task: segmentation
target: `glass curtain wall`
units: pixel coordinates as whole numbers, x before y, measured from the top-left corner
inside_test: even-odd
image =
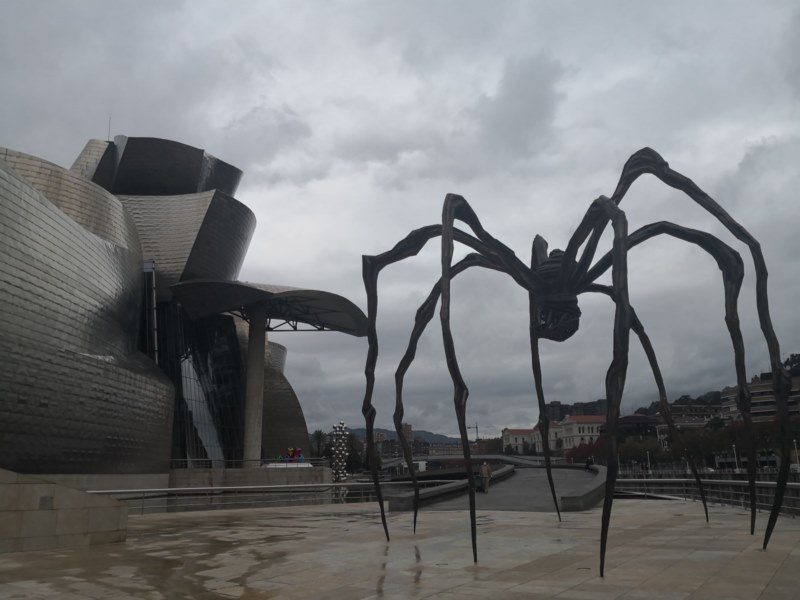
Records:
[[[243,415],[245,383],[241,354],[233,318],[223,314],[193,321],[186,317],[177,303],[171,302],[158,305],[158,354],[159,364],[172,380],[176,389],[176,397],[173,428],[172,467],[209,467],[240,466],[243,454]]]

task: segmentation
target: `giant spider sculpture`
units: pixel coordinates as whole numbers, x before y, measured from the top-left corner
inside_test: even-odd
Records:
[[[413,231],[386,253],[363,257],[363,275],[368,301],[368,352],[365,369],[366,387],[362,410],[366,423],[367,450],[385,535],[389,537],[377,469],[373,431],[376,412],[372,403],[378,348],[376,328],[378,275],[384,267],[417,254],[430,239],[441,235],[441,277],[417,312],[409,343],[395,374],[396,391],[395,426],[414,486],[414,527],[416,531],[419,496],[410,447],[402,432],[404,377],[415,356],[418,341],[434,314],[436,305],[441,298],[440,316],[446,361],[454,387],[454,403],[469,482],[468,490],[473,558],[477,563],[475,495],[466,423],[467,388],[459,368],[450,326],[450,279],[474,265],[507,273],[529,293],[531,354],[547,477],[559,521],[561,517],[552,477],[546,412],[539,353],[539,339],[565,341],[578,330],[580,314],[577,296],[589,291],[607,295],[614,303],[613,358],[606,375],[607,421],[607,475],[601,525],[600,572],[603,576],[614,487],[618,472],[616,435],[627,368],[630,330],[637,335],[648,359],[658,390],[661,408],[673,443],[679,443],[679,434],[671,417],[662,375],[651,342],[628,300],[627,250],[655,236],[665,234],[699,246],[714,258],[722,273],[725,303],[725,321],[731,338],[738,388],[737,404],[750,442],[746,450],[750,507],[750,534],[754,533],[756,509],[755,476],[756,452],[750,408],[751,400],[745,373],[745,356],[737,306],[744,270],[741,255],[713,235],[665,221],[649,224],[628,235],[626,215],[618,206],[634,181],[643,174],[652,174],[669,186],[683,192],[720,221],[739,240],[749,247],[755,267],[758,319],[768,347],[779,428],[780,463],[775,494],[763,542],[765,550],[778,518],[788,477],[790,441],[787,401],[791,378],[780,362],[779,344],[771,322],[767,293],[767,268],[758,242],[727,212],[692,181],[671,168],[656,151],[646,147],[629,157],[612,197],[601,196],[592,203],[564,251],[554,250],[547,254],[547,243],[538,234],[533,241],[530,267],[522,262],[510,249],[487,232],[463,196],[448,194],[445,198],[441,225],[430,225]],[[610,221],[613,231],[613,246],[610,252],[592,264],[600,238]],[[709,515],[702,485],[693,457],[687,457],[703,503],[706,521]],[[455,240],[475,251],[452,265]],[[611,267],[612,286],[605,286],[594,282]],[[455,220],[466,224],[473,234],[454,227]],[[580,258],[577,252],[585,242]]]

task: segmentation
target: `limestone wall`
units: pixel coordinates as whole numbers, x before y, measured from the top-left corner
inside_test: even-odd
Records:
[[[37,478],[0,469],[0,553],[73,547],[84,547],[96,544],[122,541],[126,539],[127,525],[127,505],[109,497],[88,494],[84,492]]]

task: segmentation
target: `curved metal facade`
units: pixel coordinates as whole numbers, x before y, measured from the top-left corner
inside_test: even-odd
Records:
[[[254,213],[232,197],[242,172],[202,150],[166,139],[117,137],[113,142],[90,140],[69,170],[19,152],[0,148],[0,467],[27,473],[156,473],[177,465],[222,466],[243,459],[247,398],[260,398],[246,392],[247,326],[231,314],[249,302],[270,303],[271,317],[364,336],[366,316],[348,300],[326,292],[236,282],[255,227]],[[260,353],[253,362],[265,371],[263,423],[260,437],[264,456],[308,445],[306,426],[299,400],[283,374],[287,348],[268,342],[262,367]]]
[[[212,191],[178,196],[119,196],[120,200],[132,217],[140,233],[143,259],[156,262],[156,287],[159,301],[168,301],[171,297],[170,286],[182,280],[199,278],[236,279],[241,267],[255,227],[255,216],[246,206],[223,193]]]
[[[267,357],[267,364],[270,368],[274,369],[280,373],[284,372],[287,354],[287,348],[280,344],[273,342],[268,342]]]
[[[0,159],[18,175],[39,191],[64,213],[89,232],[122,247],[138,253],[140,249],[136,226],[119,199],[102,188],[68,170],[36,157],[5,148],[0,148]]]
[[[69,186],[74,180],[47,163],[36,178],[32,169],[24,170],[38,186],[0,160],[0,356],[0,466],[27,473],[163,472],[167,465],[174,392],[171,383],[149,359],[136,351],[141,292],[140,255],[130,231],[112,231],[114,223],[124,229],[126,221],[109,201],[112,210],[91,212],[100,202],[109,200],[103,191],[83,195]],[[81,220],[104,232],[102,238],[81,225]],[[14,164],[30,166],[33,161],[14,155]],[[83,197],[89,212],[73,211]],[[134,248],[123,247],[104,238],[121,241]],[[105,218],[87,218],[87,214]]]
[[[301,448],[308,455],[309,442],[307,425],[297,395],[288,380],[282,372],[269,366],[265,366],[264,375],[264,398],[262,436],[262,453],[267,459],[286,454],[288,448]]]
[[[131,195],[179,195],[214,190],[233,195],[243,174],[239,169],[218,159],[202,150],[175,141],[156,138],[147,138],[116,136],[114,140],[115,158],[113,177],[109,190],[116,194]]]

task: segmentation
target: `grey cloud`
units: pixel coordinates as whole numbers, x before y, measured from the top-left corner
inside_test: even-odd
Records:
[[[649,145],[710,193],[760,240],[769,265],[773,316],[785,354],[800,350],[800,333],[795,306],[800,287],[797,191],[800,187],[800,129],[797,104],[800,15],[792,2],[728,2],[722,19],[718,5],[676,2],[665,8],[638,2],[586,3],[300,3],[289,12],[282,3],[239,3],[235,12],[224,2],[84,2],[37,4],[7,1],[0,4],[0,104],[0,143],[69,165],[88,137],[105,137],[108,114],[112,113],[112,133],[168,137],[198,146],[246,170],[238,196],[258,214],[258,228],[240,278],[332,290],[365,307],[359,256],[388,249],[411,229],[439,221],[445,192],[462,193],[472,203],[486,228],[526,258],[535,232],[562,249],[594,196],[611,193],[625,159],[636,149]],[[700,393],[734,382],[730,344],[722,319],[721,284],[716,265],[700,252],[673,240],[655,240],[631,252],[631,297],[655,344],[671,396]],[[454,282],[453,326],[463,370],[472,390],[468,416],[494,434],[506,425],[530,425],[537,417],[531,382],[525,293],[502,276],[474,271]],[[287,370],[312,427],[327,427],[339,418],[358,425],[363,391],[364,341],[335,334],[274,334],[289,350]],[[564,344],[542,344],[546,397],[571,403],[600,398],[611,354],[613,310],[605,297],[581,296],[583,315],[580,332]],[[437,242],[417,257],[387,271],[381,280],[378,424],[390,427],[394,402],[393,371],[406,345],[416,307],[439,275]],[[407,414],[416,427],[456,433],[451,394],[437,318],[420,343],[419,357],[407,376]],[[687,199],[650,178],[640,180],[623,203],[632,229],[662,218],[713,232],[746,256],[746,249]],[[755,313],[752,269],[749,263],[740,305],[750,374],[766,367],[766,354]],[[655,400],[655,388],[642,351],[633,340],[624,411]]]
[[[551,58],[539,55],[506,61],[502,77],[495,95],[481,97],[469,112],[477,121],[479,133],[476,142],[487,155],[507,159],[512,156],[514,160],[524,159],[533,151],[541,148],[549,141],[553,121],[561,94],[556,90],[556,86],[563,73],[563,67]]]
[[[279,106],[271,106],[268,102],[264,102],[248,110],[245,114],[235,117],[222,127],[221,150],[228,161],[251,173],[256,182],[260,176],[269,176],[273,160],[277,154],[291,152],[299,143],[312,137],[313,132],[310,126],[298,113],[285,103]]]
[[[492,173],[512,171],[517,164],[525,162],[546,146],[551,139],[556,110],[562,95],[556,88],[564,69],[558,62],[544,55],[509,58],[504,62],[496,89],[472,99],[468,97],[457,103],[445,122],[438,121],[427,124],[433,131],[417,137],[428,142],[407,147],[407,154],[401,158],[399,149],[392,155],[393,160],[379,174],[380,182],[386,185],[403,187],[406,180],[419,178],[469,180]]]

